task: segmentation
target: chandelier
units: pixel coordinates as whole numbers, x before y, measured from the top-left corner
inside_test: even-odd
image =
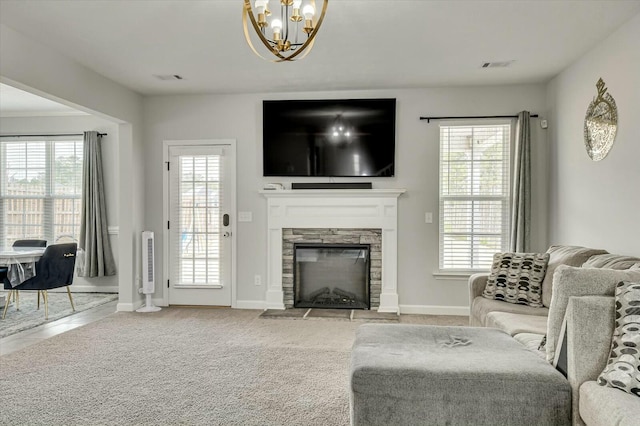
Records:
[[[253,8],[250,0],[244,0],[243,27],[246,40],[255,54],[266,60],[254,46],[251,40],[247,21],[250,21],[252,26],[260,40],[276,58],[273,62],[291,61],[305,57],[310,51],[313,46],[315,37],[323,21],[329,0],[322,0],[323,3],[319,18],[314,0],[305,0],[303,6],[303,0],[276,0],[280,7],[272,12],[269,7],[270,0],[253,0]]]

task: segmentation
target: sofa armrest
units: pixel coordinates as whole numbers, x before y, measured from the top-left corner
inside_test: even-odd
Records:
[[[595,381],[606,365],[609,355],[615,324],[615,298],[606,296],[584,296],[578,297],[574,296],[569,298],[565,319],[566,323],[567,375],[572,391],[574,424],[583,424],[580,419],[578,410],[579,388],[585,381]]]
[[[471,306],[473,301],[476,297],[481,296],[486,286],[489,275],[488,273],[478,273],[470,276],[468,281],[469,285],[469,301]]]
[[[555,271],[553,277],[553,290],[552,301],[549,309],[546,350],[548,362],[552,362],[554,358],[557,344],[566,313],[566,308],[570,297],[575,296],[614,296],[616,285],[621,281],[633,281],[640,280],[640,270],[617,270],[602,268],[580,268],[561,265]]]

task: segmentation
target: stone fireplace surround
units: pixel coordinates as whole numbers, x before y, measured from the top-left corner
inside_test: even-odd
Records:
[[[285,308],[294,308],[294,265],[293,258],[294,244],[299,243],[346,244],[369,244],[370,289],[369,296],[371,310],[377,310],[380,303],[382,260],[381,229],[341,228],[283,228],[283,256],[282,275],[283,297]]]
[[[285,241],[284,237],[294,230],[316,230],[321,229],[329,235],[333,232],[360,230],[380,230],[380,287],[377,311],[398,313],[397,270],[397,226],[397,198],[406,191],[402,189],[326,189],[322,190],[266,190],[260,191],[267,199],[268,226],[267,279],[266,309],[284,309],[293,302],[292,293],[290,298],[288,287],[293,285],[292,273],[285,269]],[[374,310],[373,285],[374,281],[372,276],[372,283],[371,303]]]

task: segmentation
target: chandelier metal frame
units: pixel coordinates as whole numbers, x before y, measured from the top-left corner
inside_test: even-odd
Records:
[[[244,0],[243,21],[244,34],[247,42],[254,53],[263,59],[273,62],[282,62],[291,61],[304,58],[311,50],[314,44],[316,35],[324,19],[328,4],[328,0],[322,0],[323,4],[321,12],[316,20],[317,12],[310,21],[303,19],[299,12],[293,13],[293,0],[279,0],[283,36],[271,39],[267,37],[265,29],[267,25],[266,21],[263,16],[261,21],[256,20],[256,14],[251,4],[251,0]],[[260,54],[252,42],[249,32],[248,22],[250,22],[263,45],[278,59],[271,59]],[[298,41],[298,34],[293,34],[289,29],[290,24],[294,29],[299,29],[299,22],[305,21],[302,31],[307,34],[307,38],[303,41]],[[315,12],[315,0],[311,0],[307,3],[313,5]],[[265,11],[267,16],[271,14],[267,7]],[[287,55],[283,52],[293,52]],[[291,41],[292,36],[295,38]]]

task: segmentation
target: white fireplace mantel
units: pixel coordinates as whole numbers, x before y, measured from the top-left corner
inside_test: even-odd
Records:
[[[398,312],[397,271],[398,224],[397,205],[397,198],[407,190],[403,189],[321,189],[319,190],[263,190],[259,192],[267,198],[268,230],[268,250],[266,307],[270,309],[284,309],[282,278],[282,228],[378,228],[382,230],[382,287],[378,312]]]

